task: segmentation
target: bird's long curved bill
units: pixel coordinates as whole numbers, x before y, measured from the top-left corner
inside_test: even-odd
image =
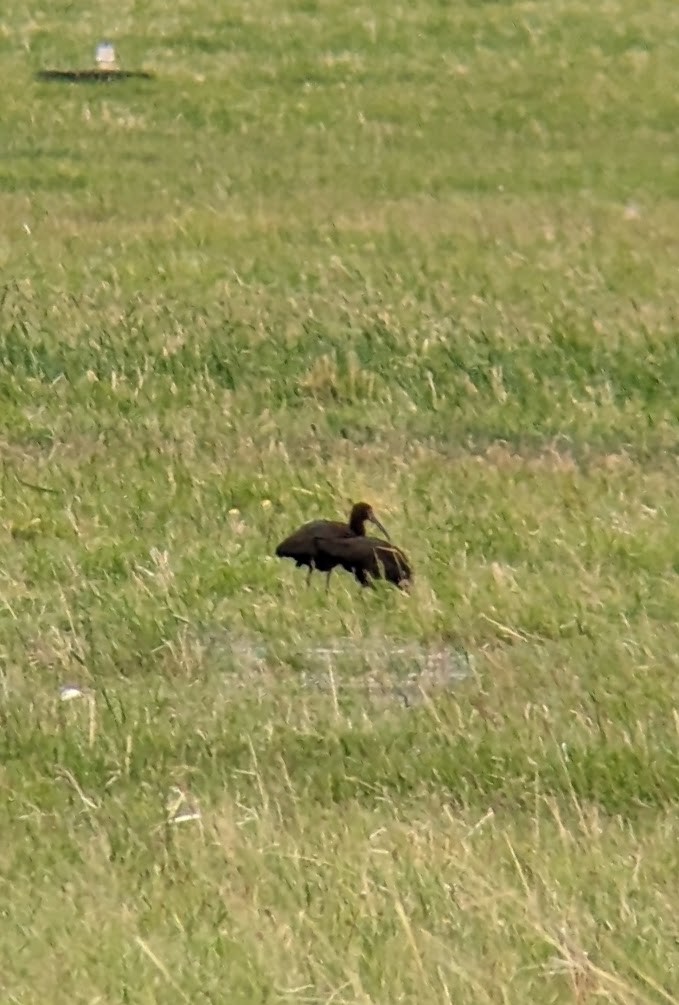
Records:
[[[372,523],[385,535],[386,539],[390,541],[390,536],[386,529],[378,519],[374,515],[369,518]]]

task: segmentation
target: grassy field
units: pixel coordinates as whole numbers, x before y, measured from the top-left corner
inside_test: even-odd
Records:
[[[679,367],[677,305],[679,246],[679,7],[674,0],[358,3],[329,0],[116,3],[6,0],[0,19],[3,110],[0,125],[0,655],[0,1000],[21,1005],[224,1003],[490,1005],[679,1003],[679,535]],[[342,514],[366,497],[416,566],[412,596],[384,587],[366,595],[342,572],[330,588],[271,556],[277,541],[304,519]],[[97,40],[112,36],[126,67],[153,70],[154,81],[92,86],[36,83],[35,70],[90,65]]]

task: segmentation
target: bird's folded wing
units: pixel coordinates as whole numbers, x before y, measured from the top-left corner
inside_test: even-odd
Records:
[[[331,535],[321,534],[315,537],[316,546],[320,552],[339,559],[365,560],[370,557],[384,553],[391,553],[395,551],[388,543],[377,542],[367,537],[356,536],[339,537]]]

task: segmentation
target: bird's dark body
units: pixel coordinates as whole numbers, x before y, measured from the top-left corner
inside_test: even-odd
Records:
[[[380,528],[388,538],[387,532],[375,516],[370,506],[364,502],[353,505],[348,523],[328,520],[317,520],[304,524],[280,543],[276,549],[275,556],[294,560],[297,567],[308,567],[307,583],[314,569],[328,574],[326,589],[332,570],[338,566],[353,574],[362,586],[371,586],[374,579],[385,579],[404,589],[412,577],[412,571],[403,552],[386,541],[365,535],[365,522],[370,521]]]
[[[320,554],[318,541],[322,543],[328,540],[347,538],[356,536],[348,524],[337,521],[323,520],[316,520],[303,525],[281,542],[276,549],[275,553],[277,557],[294,559],[297,567],[307,566],[310,572],[314,569],[324,572],[330,572],[338,563],[325,553]]]
[[[372,580],[385,580],[405,589],[412,578],[412,570],[404,553],[398,548],[383,540],[368,536],[350,538],[318,539],[317,548],[319,561],[327,562],[331,561],[353,575],[362,586],[372,586]]]

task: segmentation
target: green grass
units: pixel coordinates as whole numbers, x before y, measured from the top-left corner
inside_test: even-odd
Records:
[[[679,755],[678,328],[679,166],[676,141],[679,11],[675,3],[487,2],[342,4],[334,0],[87,4],[7,2],[0,23],[3,111],[0,127],[0,727],[1,1001],[20,1005],[179,1002],[495,1005],[679,1003]],[[416,566],[411,597],[383,588],[366,596],[340,572],[330,588],[272,557],[276,542],[303,519],[343,513],[366,497]],[[125,66],[153,70],[154,81],[95,86],[36,83],[36,69],[87,66],[101,37],[113,37]],[[201,817],[173,823],[179,789]],[[82,697],[61,701],[64,685],[82,688]]]

